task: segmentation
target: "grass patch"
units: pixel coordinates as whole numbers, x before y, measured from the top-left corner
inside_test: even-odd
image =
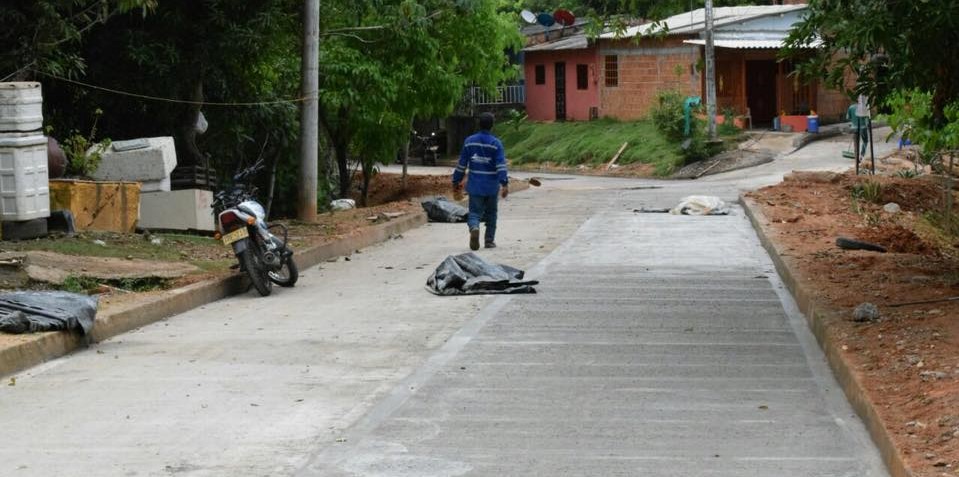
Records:
[[[598,165],[609,162],[625,141],[630,144],[617,161],[621,165],[640,163],[653,165],[658,176],[668,175],[683,164],[684,160],[679,144],[673,143],[663,136],[651,121],[622,122],[607,118],[593,121],[545,123],[524,122],[517,124],[504,123],[498,126],[494,132],[503,140],[510,161],[517,165],[546,162],[570,166],[582,164]]]
[[[207,251],[214,251],[222,248],[222,244],[208,237],[182,234],[153,234],[163,240],[160,244],[154,244],[137,234],[123,234],[84,232],[72,237],[52,237],[5,244],[6,249],[18,251],[48,251],[67,255],[116,258],[132,258],[165,261],[185,261],[183,251],[189,255],[202,254]],[[103,241],[105,245],[97,244],[97,240]]]
[[[959,240],[959,217],[955,214],[950,217],[942,211],[927,211],[916,221],[913,229],[914,233],[937,249],[945,256],[954,259],[959,259],[959,250],[955,247]],[[950,284],[959,283],[959,279],[945,281]]]
[[[234,264],[238,263],[236,258],[228,258],[230,259],[207,260],[200,260],[192,261],[191,263],[202,271],[207,272],[215,272],[229,269]]]
[[[853,199],[863,200],[874,203],[879,203],[882,196],[882,186],[879,182],[871,181],[867,181],[854,185],[851,190],[851,195]]]
[[[134,292],[144,292],[165,289],[169,287],[170,281],[169,279],[157,277],[133,278],[102,280],[93,277],[85,276],[75,276],[71,275],[64,280],[63,284],[59,287],[61,290],[81,294],[88,294],[96,291],[101,285],[105,285],[123,290]]]
[[[75,276],[71,275],[65,279],[60,288],[64,291],[81,294],[85,294],[95,289],[100,285],[99,281],[94,278],[85,276]]]
[[[214,272],[225,270],[236,261],[232,256],[231,251],[220,242],[209,237],[185,234],[153,234],[150,238],[161,238],[160,243],[154,243],[138,234],[126,234],[95,232],[83,232],[72,237],[54,236],[35,240],[4,243],[4,249],[10,251],[47,251],[72,256],[89,257],[135,259],[169,262],[179,262],[192,264],[200,269],[195,273]],[[117,288],[127,289],[128,284],[119,283],[106,283]],[[140,284],[132,284],[136,289]],[[105,245],[96,242],[101,240]]]
[[[954,242],[959,236],[959,216],[956,214],[949,215],[942,211],[927,211],[923,216],[923,220],[940,232],[947,241]]]

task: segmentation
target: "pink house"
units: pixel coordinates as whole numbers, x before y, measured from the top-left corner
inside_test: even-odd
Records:
[[[567,38],[531,46],[524,50],[526,101],[527,114],[530,120],[539,121],[587,120],[598,117],[600,79],[599,74],[597,49],[582,33]]]

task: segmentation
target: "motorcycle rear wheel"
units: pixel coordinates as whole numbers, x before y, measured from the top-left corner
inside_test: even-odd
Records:
[[[261,296],[267,296],[271,294],[272,290],[272,281],[270,281],[264,265],[256,250],[252,247],[249,247],[241,253],[240,258],[242,264],[248,275],[253,286]]]
[[[282,287],[293,287],[298,279],[298,268],[292,256],[284,258],[280,270],[268,273],[269,280]]]

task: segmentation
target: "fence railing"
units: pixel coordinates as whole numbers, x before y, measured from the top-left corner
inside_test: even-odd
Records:
[[[467,90],[467,99],[470,105],[504,105],[525,104],[525,90],[523,85],[509,85],[507,86],[499,86],[492,92],[488,92],[478,87],[472,87]]]

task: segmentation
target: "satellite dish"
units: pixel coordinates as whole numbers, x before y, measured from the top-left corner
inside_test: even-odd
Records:
[[[551,14],[547,13],[540,13],[537,17],[537,23],[545,27],[549,27],[555,25],[555,20]]]
[[[537,22],[537,15],[532,12],[528,10],[524,10],[521,12],[521,16],[523,20],[530,24],[536,24]]]
[[[565,27],[574,25],[576,19],[574,14],[568,10],[563,9],[559,9],[554,12],[553,17],[555,20],[555,22]]]

